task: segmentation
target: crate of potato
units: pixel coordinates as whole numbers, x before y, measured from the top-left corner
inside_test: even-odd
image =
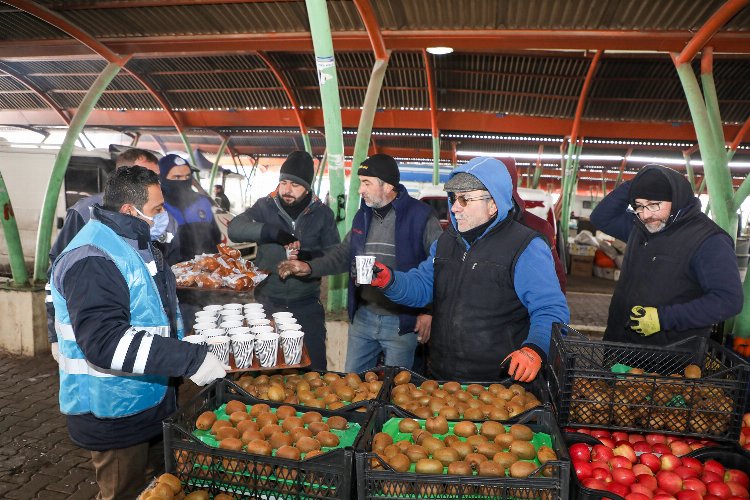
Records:
[[[355,411],[344,414],[321,409],[313,409],[279,403],[265,403],[243,394],[231,381],[220,380],[203,390],[164,424],[164,432],[167,470],[191,488],[208,488],[215,494],[224,493],[237,497],[273,498],[283,500],[305,497],[325,499],[349,499],[352,494],[353,446],[360,435],[369,414]]]
[[[524,415],[521,423],[509,424],[488,420],[481,423],[467,420],[451,422],[441,415],[424,420],[410,418],[399,408],[387,404],[374,411],[356,448],[356,475],[358,500],[417,498],[486,499],[526,498],[568,499],[570,463],[564,441],[551,413],[543,409],[538,409]]]
[[[750,366],[736,354],[709,339],[694,337],[666,346],[649,346],[591,340],[565,325],[554,325],[550,352],[549,387],[560,426],[576,427],[604,427],[615,430],[656,432],[727,441],[737,441],[747,398],[746,388],[750,377]]]
[[[428,379],[410,370],[396,367],[388,367],[390,372],[385,383],[384,400],[404,410],[410,417],[426,419],[433,416],[442,415],[451,420],[469,420],[480,421],[488,419],[506,422],[512,422],[520,418],[527,412],[541,406],[552,406],[541,374],[532,383],[518,383],[509,378],[498,382],[461,383],[454,381],[439,381]]]
[[[256,376],[243,375],[234,382],[249,395],[268,402],[295,404],[316,409],[340,410],[347,411],[358,409],[363,412],[372,404],[381,398],[384,390],[385,369],[381,367],[360,374],[306,370],[286,370],[275,373],[267,373]]]

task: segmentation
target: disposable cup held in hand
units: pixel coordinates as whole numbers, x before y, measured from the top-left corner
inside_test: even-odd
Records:
[[[207,338],[217,337],[220,336],[224,336],[226,332],[227,331],[223,328],[210,328],[212,329],[207,329],[202,331],[201,334]]]
[[[227,329],[227,333],[226,334],[231,337],[236,336],[234,335],[248,334],[252,334],[251,329],[248,327],[243,326],[241,327],[236,327]]]
[[[372,269],[376,259],[375,256],[363,255],[365,256],[355,256],[356,270],[356,281],[358,285],[369,284],[372,282]]]
[[[275,332],[275,329],[269,325],[263,325],[259,326],[255,326],[251,327],[251,331],[257,335],[267,333],[271,333]]]
[[[259,360],[260,366],[266,368],[275,366],[277,361],[278,346],[279,340],[279,335],[274,332],[267,332],[256,335],[254,347],[256,355]]]
[[[228,365],[229,363],[230,337],[226,336],[217,336],[215,337],[208,338],[206,342],[208,346],[209,352],[213,353],[223,364]]]
[[[236,368],[248,368],[252,364],[255,340],[256,336],[250,333],[231,335],[231,347],[235,362]]]
[[[287,330],[280,334],[280,341],[285,362],[288,365],[295,365],[300,363],[301,359],[304,333],[298,330]]]
[[[190,335],[183,338],[183,341],[186,342],[198,345],[205,345],[206,343],[206,337],[202,335],[196,334],[192,335]]]

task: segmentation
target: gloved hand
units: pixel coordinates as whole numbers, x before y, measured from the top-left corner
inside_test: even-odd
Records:
[[[382,289],[384,289],[391,285],[393,281],[393,277],[392,270],[387,266],[383,264],[376,261],[373,265],[373,277],[370,285]]]
[[[230,367],[222,363],[214,354],[209,352],[206,356],[203,362],[195,373],[189,377],[196,385],[201,386],[207,385],[215,380],[226,376],[226,371],[230,369]]]
[[[285,246],[297,241],[296,237],[279,226],[278,225],[266,223],[263,226],[261,230],[261,242],[274,242],[279,244]]]
[[[539,354],[534,350],[528,347],[524,347],[513,352],[502,361],[504,362],[510,358],[510,364],[507,373],[517,381],[522,382],[530,382],[535,379],[542,366],[542,360]]]
[[[58,342],[55,342],[51,343],[51,354],[53,358],[56,362],[59,362],[59,346]]]
[[[635,306],[631,310],[630,318],[631,323],[629,328],[643,336],[649,336],[661,331],[657,308],[653,307]]]

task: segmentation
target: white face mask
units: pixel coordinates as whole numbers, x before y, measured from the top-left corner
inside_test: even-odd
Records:
[[[138,209],[134,207],[138,214],[145,219],[152,222],[150,229],[150,234],[152,241],[161,241],[166,231],[169,220],[169,214],[165,211],[156,214],[152,217],[147,216]]]

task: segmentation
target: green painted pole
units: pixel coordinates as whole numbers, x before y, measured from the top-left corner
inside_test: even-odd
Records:
[[[0,173],[0,205],[2,208],[2,224],[3,232],[6,243],[13,282],[13,286],[23,286],[28,284],[28,277],[25,265],[23,250],[17,224],[7,188],[1,172]]]
[[[750,193],[750,176],[746,176],[742,183],[738,188],[734,195],[733,199],[734,211],[738,211],[743,203]]]
[[[47,188],[39,224],[36,246],[33,282],[45,282],[49,263],[49,252],[51,244],[52,227],[60,191],[68,164],[73,152],[75,143],[87,120],[99,99],[110,83],[120,70],[121,66],[115,63],[109,63],[94,82],[80,104],[70,124],[56,159]]]
[[[340,101],[338,89],[338,82],[327,6],[325,0],[305,0],[313,42],[323,110],[326,144],[328,155],[328,165],[331,199],[339,233],[342,239],[346,232],[346,213],[344,185],[344,151]],[[347,274],[329,278],[328,309],[333,310],[342,309],[346,305]]]
[[[311,143],[309,135],[309,133],[303,133],[302,136],[303,141],[305,149],[306,152],[312,156],[313,155]]]
[[[694,170],[693,166],[691,162],[691,155],[683,151],[683,155],[686,167],[687,176],[690,184],[694,193],[696,191],[695,178]]]
[[[222,142],[217,153],[217,155],[212,167],[209,180],[208,188],[210,193],[212,193],[213,188],[217,171],[218,171],[220,161],[230,141],[230,137],[225,137]]]
[[[198,168],[197,167],[196,159],[189,141],[185,132],[179,129],[178,132],[188,155],[191,166]]]
[[[440,178],[440,140],[439,136],[432,136],[433,162],[433,171],[432,184],[436,186],[439,184]]]
[[[327,150],[325,150],[323,155],[319,163],[318,173],[317,174],[318,178],[317,180],[316,195],[320,198],[320,194],[323,176],[324,176],[325,169],[327,162]]]
[[[370,77],[360,117],[354,149],[347,201],[346,216],[346,229],[350,228],[354,217],[360,206],[360,198],[358,191],[360,185],[357,170],[362,161],[366,159],[372,131],[377,105],[389,59],[376,59]],[[386,53],[390,56],[390,50]]]
[[[535,189],[538,188],[540,178],[542,173],[543,167],[543,163],[541,159],[541,155],[543,154],[544,150],[544,145],[539,146],[537,162],[536,163],[532,181],[532,185],[531,187]]]

